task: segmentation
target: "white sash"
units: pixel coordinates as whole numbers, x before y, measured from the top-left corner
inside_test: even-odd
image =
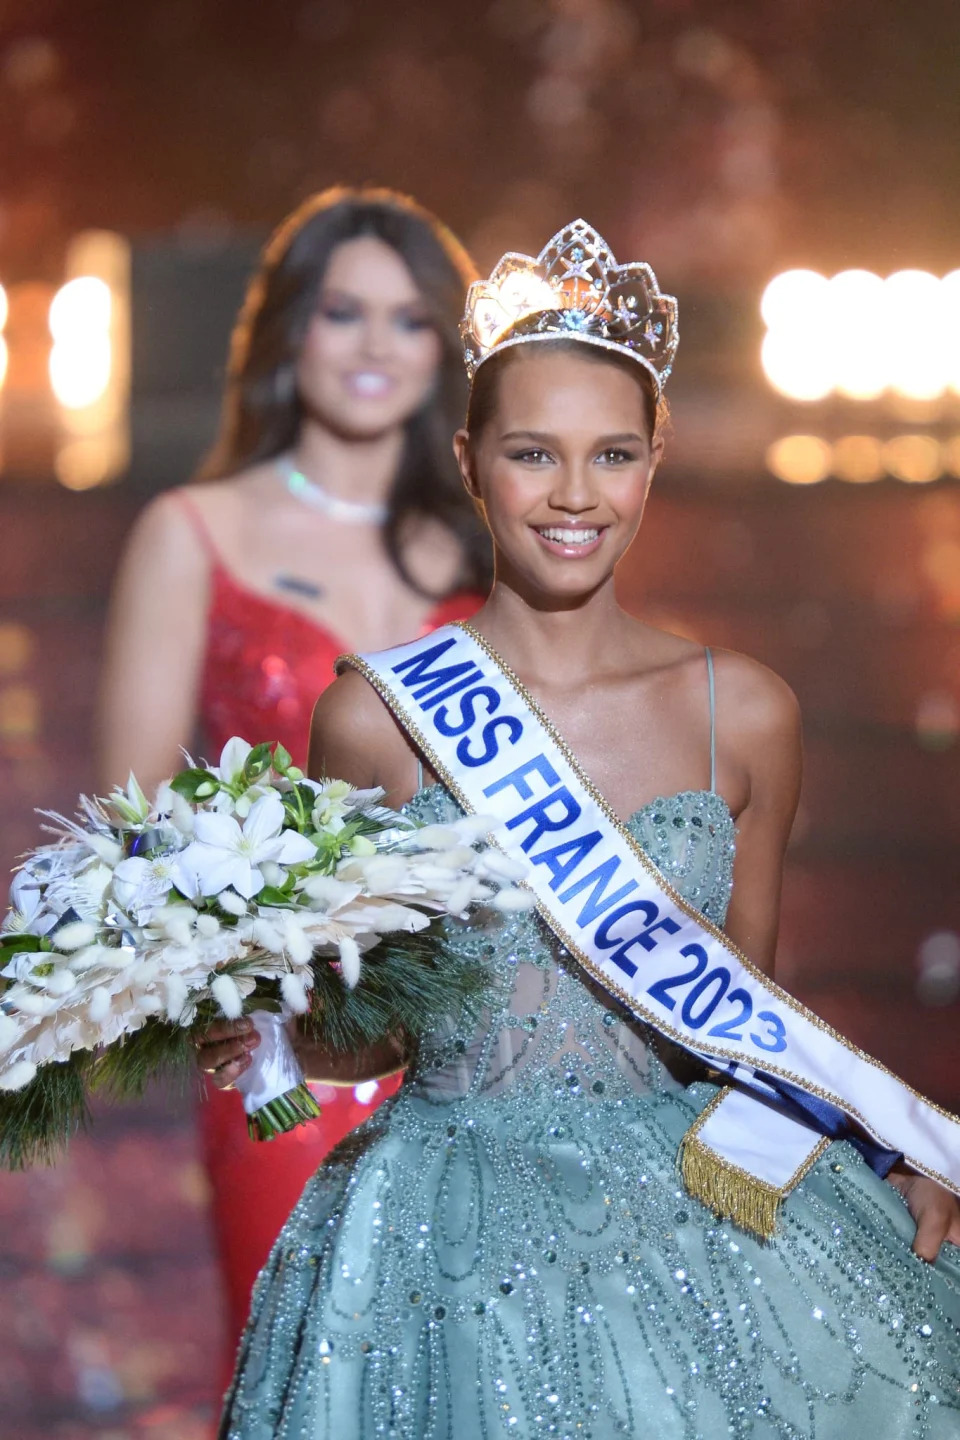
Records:
[[[588,973],[639,1018],[721,1070],[735,1085],[722,1089],[686,1134],[680,1165],[687,1189],[721,1213],[767,1237],[774,1232],[778,1204],[815,1162],[848,1117],[887,1151],[902,1153],[910,1166],[960,1193],[960,1121],[910,1088],[757,970],[726,936],[680,897],[609,808],[518,680],[470,626],[450,625],[405,646],[371,655],[340,657],[372,683],[439,777],[467,812],[494,816],[504,826],[500,847],[526,861],[541,917]]]

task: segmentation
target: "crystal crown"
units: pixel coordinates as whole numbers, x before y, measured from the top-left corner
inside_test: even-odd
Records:
[[[523,343],[560,338],[573,339],[628,354],[650,372],[658,397],[671,370],[678,342],[677,301],[660,291],[654,271],[642,261],[619,265],[605,240],[581,218],[558,230],[536,258],[511,252],[502,257],[487,280],[476,281],[469,289],[461,330],[467,374],[472,379],[480,365],[494,352]]]

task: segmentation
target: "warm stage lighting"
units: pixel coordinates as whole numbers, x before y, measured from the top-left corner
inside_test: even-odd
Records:
[[[847,270],[829,279],[811,270],[792,270],[775,277],[766,287],[759,306],[767,327],[760,358],[770,384],[783,395],[802,401],[820,400],[834,391],[851,399],[873,400],[886,390],[915,401],[934,400],[950,388],[960,391],[960,270],[941,279],[923,270],[905,269],[884,279],[866,270]]]
[[[808,435],[791,435],[774,442],[767,450],[766,463],[769,470],[778,478],[787,483],[799,485],[816,484],[830,474],[832,454],[831,447],[819,437]]]
[[[102,280],[93,276],[81,276],[67,282],[57,291],[50,306],[49,324],[54,343],[50,357],[50,378],[56,400],[68,410],[79,410],[94,404],[106,391],[110,382],[112,351],[110,336],[111,312],[111,296],[109,286]]]
[[[883,459],[886,470],[898,479],[907,483],[928,483],[940,477],[943,472],[940,446],[937,440],[930,436],[919,434],[905,434],[889,440],[883,447]]]
[[[55,343],[80,344],[88,334],[105,334],[109,332],[111,316],[111,296],[109,286],[102,280],[94,276],[80,276],[65,283],[56,293],[50,305],[49,320],[50,330]]]
[[[68,410],[80,410],[92,405],[105,393],[109,385],[111,369],[111,344],[107,335],[93,333],[84,337],[82,343],[75,346],[64,342],[56,343],[51,352],[49,366],[51,383],[56,400]]]
[[[0,389],[2,389],[7,373],[9,357],[7,343],[0,333]],[[0,332],[4,330],[9,312],[9,303],[5,288],[0,284]]]
[[[871,399],[881,394],[888,384],[884,337],[884,284],[879,276],[864,270],[847,270],[830,279],[828,304],[833,315],[836,328],[833,361],[836,389],[850,399]]]
[[[834,442],[832,472],[838,479],[851,483],[870,483],[880,479],[885,471],[881,444],[876,438],[868,435],[848,435]]]

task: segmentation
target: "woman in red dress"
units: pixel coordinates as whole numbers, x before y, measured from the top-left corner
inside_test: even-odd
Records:
[[[147,789],[178,767],[180,749],[200,737],[211,760],[230,736],[279,741],[305,765],[310,714],[317,695],[332,679],[337,654],[393,645],[478,608],[490,578],[488,542],[462,489],[449,448],[465,402],[457,325],[472,267],[458,242],[433,216],[393,192],[334,190],[312,198],[283,223],[265,249],[234,332],[221,436],[199,484],[165,493],[148,505],[134,527],[118,572],[108,629],[101,709],[101,783],[112,786],[133,770]],[[305,1183],[329,1149],[399,1083],[391,1076],[377,1091],[323,1088],[321,1118],[265,1145],[248,1140],[240,1096],[210,1088],[200,1107],[201,1136],[212,1188],[214,1223],[225,1283],[231,1355],[246,1318],[252,1282]]]

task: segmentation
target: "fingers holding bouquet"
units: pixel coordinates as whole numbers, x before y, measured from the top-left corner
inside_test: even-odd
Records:
[[[193,1036],[199,1068],[218,1089],[231,1089],[238,1078],[249,1069],[253,1062],[252,1052],[260,1045],[261,1036],[250,1019],[242,1018],[235,1021],[219,1020],[203,1028],[196,1028]]]

